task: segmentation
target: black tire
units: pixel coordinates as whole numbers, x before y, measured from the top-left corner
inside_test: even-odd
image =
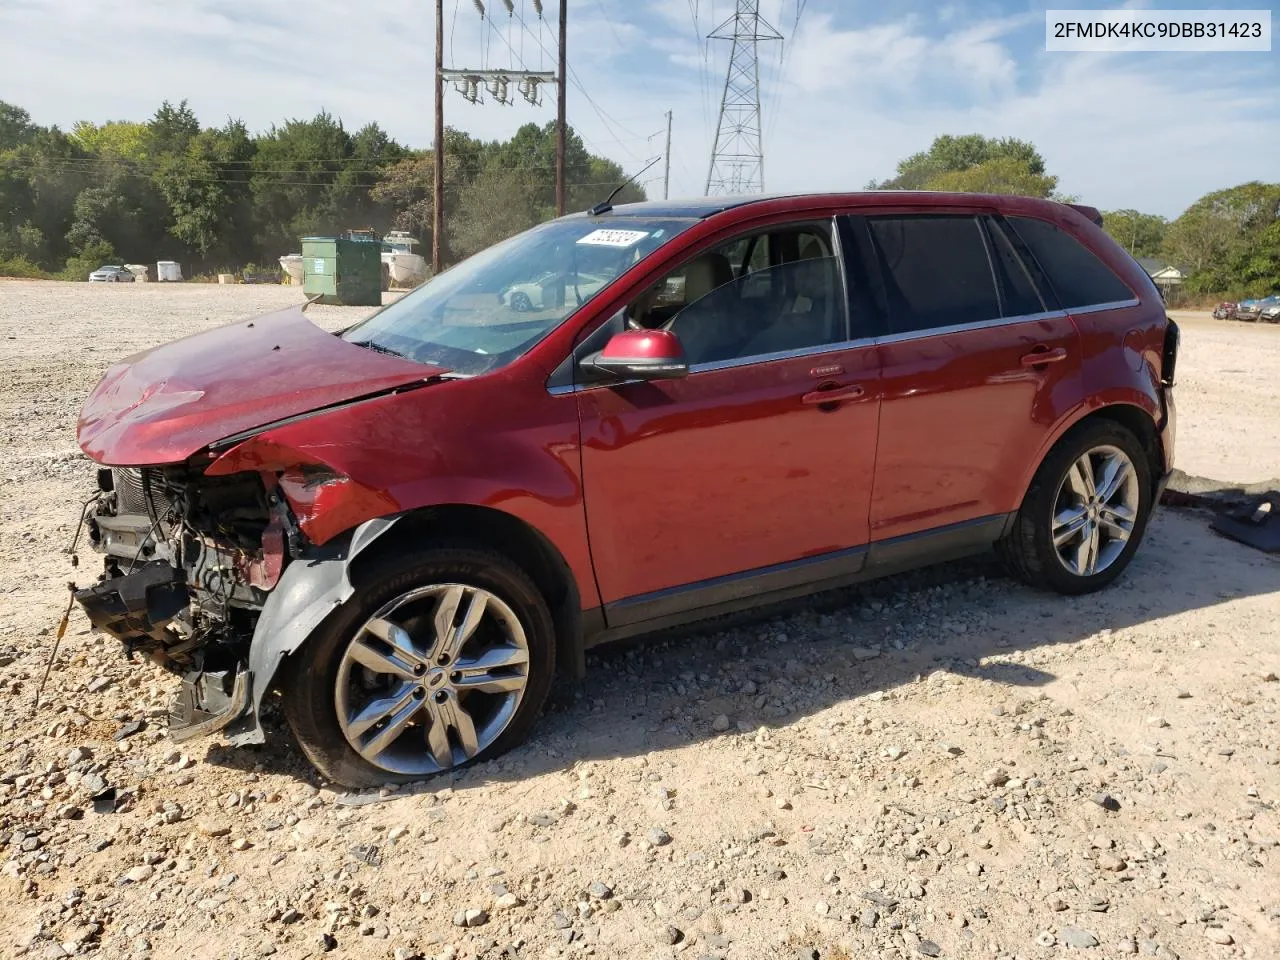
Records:
[[[1099,590],[1114,581],[1129,564],[1143,537],[1153,505],[1154,489],[1148,457],[1142,445],[1131,431],[1114,421],[1098,419],[1085,422],[1069,431],[1049,453],[1034,477],[1009,534],[997,544],[997,550],[1011,574],[1028,585],[1066,595],[1079,595]],[[1053,513],[1058,493],[1071,467],[1089,451],[1102,446],[1116,447],[1125,453],[1134,466],[1138,481],[1139,505],[1132,532],[1122,551],[1106,568],[1092,575],[1084,576],[1069,570],[1060,559],[1052,537]]]
[[[518,616],[529,647],[529,670],[526,688],[514,715],[497,739],[463,766],[495,757],[525,740],[535,722],[549,693],[555,666],[555,632],[547,604],[528,574],[504,556],[490,550],[463,545],[442,543],[427,546],[416,553],[386,557],[366,578],[353,595],[281,668],[282,709],[304,754],[326,779],[355,789],[422,780],[426,776],[400,774],[378,767],[363,758],[348,742],[339,724],[335,702],[335,686],[343,656],[355,632],[383,605],[407,591],[426,584],[461,583],[479,587],[499,597]]]
[[[528,312],[532,310],[533,306],[531,300],[528,295],[522,292],[518,292],[512,295],[511,305],[513,309],[518,312]]]

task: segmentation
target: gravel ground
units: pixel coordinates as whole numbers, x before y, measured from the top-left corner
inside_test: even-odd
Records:
[[[1036,593],[1005,579],[987,558],[905,576],[747,620],[592,657],[586,687],[560,691],[529,745],[454,778],[388,794],[337,794],[317,781],[273,715],[265,749],[233,751],[208,740],[176,747],[163,736],[172,679],[151,666],[127,663],[75,613],[40,709],[31,708],[69,579],[90,580],[95,560],[74,571],[63,553],[93,476],[72,435],[79,402],[111,360],[157,342],[298,301],[297,288],[135,285],[126,287],[0,282],[0,704],[0,956],[145,958],[356,957],[862,958],[867,957],[1274,957],[1280,955],[1280,730],[1280,562],[1209,534],[1203,514],[1163,509],[1127,576],[1102,594],[1070,600]],[[1244,482],[1280,475],[1280,329],[1214,321],[1183,316],[1178,462],[1191,474]],[[318,323],[338,327],[361,311],[313,308]],[[114,787],[114,806],[89,800]]]

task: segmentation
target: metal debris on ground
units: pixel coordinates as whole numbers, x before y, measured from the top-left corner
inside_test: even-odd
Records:
[[[380,866],[382,862],[379,847],[371,844],[358,844],[351,848],[351,854],[357,859],[372,866]]]
[[[1207,508],[1218,514],[1210,523],[1210,529],[1223,536],[1267,553],[1280,553],[1280,478],[1254,484],[1236,485],[1188,475],[1175,469],[1161,501],[1169,506]]]

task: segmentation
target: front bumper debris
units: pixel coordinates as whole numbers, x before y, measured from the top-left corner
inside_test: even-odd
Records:
[[[166,562],[159,561],[146,564],[133,573],[100,582],[75,592],[75,599],[83,607],[93,627],[117,638],[130,650],[141,645],[163,647],[174,639],[167,631],[168,624],[186,609],[190,600],[183,573]]]
[[[185,676],[170,708],[168,722],[168,734],[173,741],[182,742],[213,734],[223,729],[243,714],[249,701],[251,685],[248,671],[238,666],[229,670],[214,672],[194,671]]]

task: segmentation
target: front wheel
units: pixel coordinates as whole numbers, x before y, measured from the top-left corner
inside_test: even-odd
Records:
[[[290,657],[283,676],[284,712],[304,752],[322,774],[341,785],[361,787],[417,780],[499,754],[525,739],[544,703],[554,670],[554,628],[544,600],[526,573],[499,553],[464,546],[439,546],[411,556],[390,557],[308,644]]]
[[[998,546],[1010,572],[1028,584],[1070,595],[1095,591],[1114,581],[1131,561],[1144,533],[1153,503],[1154,490],[1148,458],[1133,432],[1112,421],[1092,421],[1070,431],[1049,454],[1034,478],[1009,535]]]

